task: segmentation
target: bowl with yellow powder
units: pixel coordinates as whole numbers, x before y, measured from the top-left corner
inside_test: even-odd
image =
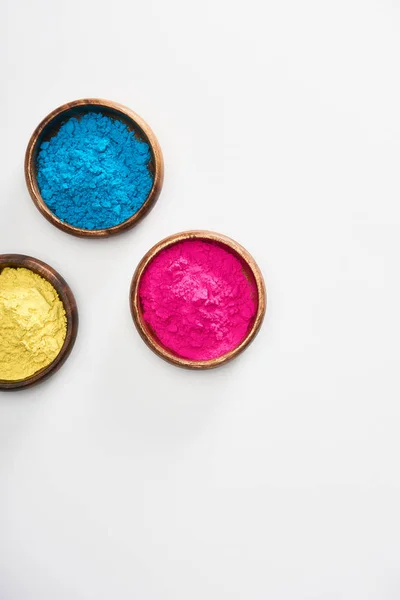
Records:
[[[25,173],[28,190],[35,204],[44,217],[61,230],[80,237],[98,238],[118,234],[136,225],[153,207],[160,193],[163,180],[163,157],[157,138],[146,122],[132,110],[114,101],[92,98],[68,102],[56,109],[43,119],[32,135],[27,148],[25,160]]]
[[[59,369],[68,357],[75,342],[78,326],[78,314],[75,298],[70,288],[63,278],[51,267],[38,259],[18,254],[0,254],[0,390],[16,390],[37,384]]]

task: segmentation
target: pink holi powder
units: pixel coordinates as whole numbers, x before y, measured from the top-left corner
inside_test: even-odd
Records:
[[[194,240],[183,240],[162,251],[150,262],[141,279],[139,289],[143,318],[163,345],[178,356],[193,360],[208,360],[222,356],[239,345],[247,335],[254,321],[258,305],[256,285],[253,280],[249,281],[243,271],[242,263],[237,256],[213,242]]]

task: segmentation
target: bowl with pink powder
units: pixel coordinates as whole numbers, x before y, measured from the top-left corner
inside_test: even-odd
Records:
[[[235,241],[223,235],[206,231],[188,231],[170,236],[157,244],[143,257],[133,276],[130,293],[130,300],[132,316],[139,333],[150,348],[167,361],[179,366],[196,369],[214,368],[239,355],[252,341],[260,329],[266,309],[266,291],[261,271],[249,253]]]

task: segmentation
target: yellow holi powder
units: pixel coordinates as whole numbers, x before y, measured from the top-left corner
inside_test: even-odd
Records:
[[[27,378],[52,363],[59,353],[65,340],[67,329],[67,321],[64,306],[53,286],[47,281],[29,269],[23,268],[5,268],[0,273],[0,380],[18,380]]]

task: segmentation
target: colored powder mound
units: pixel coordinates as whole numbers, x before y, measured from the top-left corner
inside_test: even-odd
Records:
[[[177,355],[187,359],[202,361],[217,358],[237,347],[247,335],[254,321],[258,303],[255,283],[250,282],[244,274],[241,262],[236,256],[222,247],[211,242],[195,240],[187,240],[177,243],[162,251],[150,262],[141,279],[139,291],[144,320],[152,329],[162,344]]]
[[[28,269],[22,268],[4,268],[0,274],[0,380],[19,380],[27,378],[52,363],[58,355],[65,341],[67,329],[67,320],[63,304],[53,286],[46,280]]]
[[[127,220],[141,208],[152,189],[153,177],[149,170],[151,155],[149,144],[135,138],[135,131],[130,131],[124,123],[100,113],[89,112],[79,119],[71,118],[62,125],[56,135],[49,140],[41,143],[37,161],[37,177],[39,189],[43,199],[52,212],[62,221],[79,228],[89,230],[99,230],[113,227]]]

